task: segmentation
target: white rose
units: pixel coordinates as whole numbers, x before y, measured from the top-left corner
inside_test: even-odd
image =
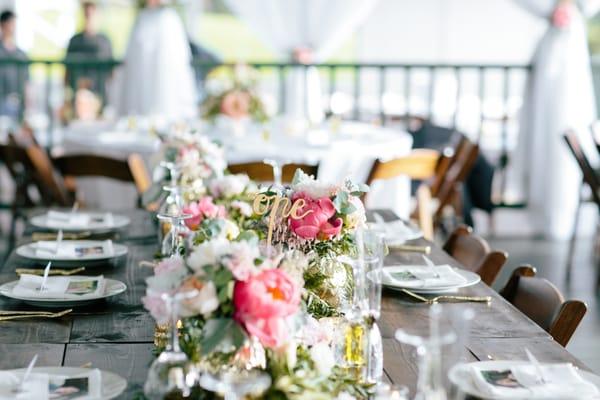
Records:
[[[219,258],[228,246],[227,240],[223,238],[218,238],[203,243],[195,247],[187,260],[187,263],[191,269],[198,273],[202,273],[202,268],[207,265],[212,265],[216,264]]]
[[[248,203],[243,201],[235,200],[231,202],[231,207],[240,211],[241,216],[249,217],[253,215],[253,211],[252,206]]]
[[[335,360],[334,355],[331,349],[327,344],[323,343],[318,343],[311,347],[310,352],[310,356],[314,363],[319,373],[324,376],[329,376],[332,370],[335,365]]]

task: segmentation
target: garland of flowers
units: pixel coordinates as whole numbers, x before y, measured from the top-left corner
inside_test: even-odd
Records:
[[[222,151],[200,138],[187,138],[168,143],[167,160],[185,163],[180,180],[201,189],[186,197],[183,212],[193,216],[184,222],[192,233],[185,242],[181,256],[160,260],[154,270],[154,275],[147,280],[148,289],[143,304],[159,324],[166,323],[168,318],[162,299],[155,293],[196,291],[193,297],[182,301],[180,308],[181,325],[179,341],[185,353],[205,371],[216,371],[225,365],[242,369],[259,368],[271,375],[272,385],[261,398],[278,400],[308,398],[335,399],[339,396],[346,398],[367,398],[369,386],[356,377],[355,371],[334,365],[333,317],[338,317],[351,299],[353,280],[351,267],[339,256],[353,256],[356,251],[352,237],[354,230],[365,223],[365,211],[359,196],[368,188],[348,181],[340,185],[325,184],[298,170],[290,187],[282,189],[270,187],[262,190],[244,174],[226,174]],[[252,210],[257,194],[287,198],[291,203],[301,200],[303,205],[298,210],[299,218],[276,214],[273,243],[265,244],[271,213],[258,215]]]

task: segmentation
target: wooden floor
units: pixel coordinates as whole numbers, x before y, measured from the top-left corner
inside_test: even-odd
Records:
[[[567,348],[573,354],[596,372],[600,372],[600,311],[599,298],[595,289],[598,260],[594,259],[593,252],[593,240],[589,238],[580,239],[577,245],[573,269],[573,277],[570,285],[566,284],[564,278],[568,246],[567,242],[518,238],[512,239],[489,238],[490,243],[496,248],[507,251],[510,255],[508,262],[494,286],[502,287],[513,269],[519,265],[530,264],[536,267],[538,271],[538,276],[545,277],[555,284],[564,294],[566,298],[580,299],[588,304],[588,312]]]

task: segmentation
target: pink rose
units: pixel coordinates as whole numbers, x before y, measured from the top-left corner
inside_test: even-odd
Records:
[[[560,2],[554,10],[552,16],[552,24],[556,27],[562,29],[568,27],[570,24],[572,17],[573,10],[571,4],[567,2]]]
[[[213,202],[212,197],[207,196],[196,202],[192,202],[183,208],[183,213],[192,215],[192,218],[185,220],[186,225],[192,230],[196,230],[203,220],[206,218],[212,219],[226,216],[226,212],[224,207],[220,205],[215,205]]]
[[[233,301],[235,308],[234,319],[243,325],[249,334],[257,337],[264,347],[277,348],[282,346],[291,335],[284,320],[298,311],[300,300],[300,289],[295,283],[284,271],[277,269],[270,269],[251,277],[246,281],[237,281],[234,288]]]
[[[169,257],[171,258],[166,258],[162,260],[158,263],[154,269],[154,274],[156,275],[167,274],[176,270],[183,267],[184,265],[183,259],[180,257]]]
[[[335,207],[330,198],[324,197],[315,200],[303,192],[292,195],[292,203],[302,198],[305,202],[305,206],[298,209],[298,215],[306,214],[303,218],[297,219],[289,218],[289,224],[292,231],[298,236],[305,239],[315,239],[317,238],[322,240],[329,239],[339,234],[341,230],[343,222],[341,218],[337,217]]]
[[[225,95],[222,100],[221,107],[221,113],[230,117],[234,119],[240,119],[248,115],[250,106],[250,95],[246,92],[235,90]]]

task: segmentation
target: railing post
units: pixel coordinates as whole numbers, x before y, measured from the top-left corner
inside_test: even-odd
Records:
[[[387,70],[385,66],[381,65],[379,67],[379,78],[380,76],[379,85],[379,97],[380,117],[380,121],[382,126],[386,126],[386,114],[384,108],[384,98],[386,86],[386,72]]]

